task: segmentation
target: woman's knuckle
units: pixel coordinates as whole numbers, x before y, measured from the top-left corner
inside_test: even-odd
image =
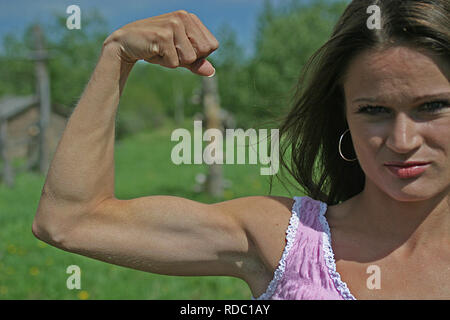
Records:
[[[178,60],[172,59],[174,60],[170,60],[168,66],[170,68],[174,69],[178,67],[179,67],[180,64]]]
[[[181,24],[181,23],[180,19],[176,17],[172,17],[169,21],[169,23],[172,28],[176,28],[180,26]]]
[[[178,55],[174,55],[170,54],[172,55],[167,55],[165,59],[166,63],[166,66],[169,68],[176,68],[180,65],[180,61],[179,60]]]
[[[217,50],[218,49],[220,45],[218,41],[215,39],[212,41],[212,48],[213,50]]]
[[[197,60],[197,58],[195,54],[193,54],[185,56],[183,60],[184,60],[183,62],[187,64],[191,64]]]
[[[161,29],[159,33],[159,38],[164,41],[167,41],[172,39],[173,37],[172,31],[168,29]]]
[[[203,43],[199,43],[197,47],[197,48],[199,52],[199,53],[203,54],[209,52],[210,50],[209,46]]]
[[[183,10],[177,10],[175,13],[176,16],[180,18],[184,18],[188,16],[190,14],[187,11],[182,9]]]
[[[126,33],[126,32],[123,28],[119,28],[121,29],[118,29],[112,33],[112,36],[113,40],[117,41],[118,40],[122,38],[123,38]]]
[[[149,46],[149,53],[152,55],[159,55],[160,53],[160,47],[158,43],[154,41],[150,41]]]

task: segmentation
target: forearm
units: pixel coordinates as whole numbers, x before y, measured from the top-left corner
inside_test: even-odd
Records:
[[[51,221],[59,217],[53,216],[46,216],[59,211],[61,215],[68,214],[60,211],[66,208],[79,208],[79,212],[103,200],[114,196],[114,153],[115,131],[115,118],[120,96],[128,76],[132,68],[132,64],[121,63],[114,45],[105,45],[102,50],[101,56],[86,88],[68,122],[52,160],[44,186],[37,216],[45,221]],[[69,212],[77,212],[76,209]]]

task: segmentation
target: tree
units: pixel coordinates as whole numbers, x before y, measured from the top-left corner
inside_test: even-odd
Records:
[[[320,0],[308,3],[293,1],[285,7],[274,8],[270,6],[266,6],[260,17],[266,17],[260,24],[259,32],[256,43],[255,56],[250,67],[250,72],[255,84],[254,91],[255,100],[259,114],[266,118],[270,118],[285,113],[287,108],[290,108],[290,100],[293,95],[302,68],[312,54],[324,44],[331,34],[334,25],[345,8],[346,3],[342,1],[338,2],[328,2]]]
[[[218,39],[221,44],[217,58],[220,93],[223,107],[230,111],[234,112],[240,126],[244,126],[257,128],[267,120],[272,120],[285,113],[290,106],[292,96],[302,68],[313,53],[328,39],[335,23],[345,8],[346,1],[292,1],[275,7],[270,1],[266,0],[258,19],[254,56],[247,60],[242,59],[243,49],[237,44],[235,32],[228,26],[224,26],[218,35]]]

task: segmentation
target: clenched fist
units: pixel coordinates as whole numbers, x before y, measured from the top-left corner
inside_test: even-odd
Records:
[[[211,63],[205,59],[208,56],[218,48],[219,44],[217,40],[203,24],[197,16],[184,10],[177,11],[133,22],[128,24],[112,33],[105,41],[104,46],[112,45],[116,47],[118,57],[122,62],[134,64],[137,60],[144,60],[150,63],[157,64],[170,68],[184,67],[190,70],[194,73],[204,76],[210,76],[214,74],[215,70]]]

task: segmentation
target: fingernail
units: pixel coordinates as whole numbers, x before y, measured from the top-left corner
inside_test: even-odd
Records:
[[[214,76],[216,72],[216,69],[214,68],[213,74],[207,77],[209,77],[210,78]]]

